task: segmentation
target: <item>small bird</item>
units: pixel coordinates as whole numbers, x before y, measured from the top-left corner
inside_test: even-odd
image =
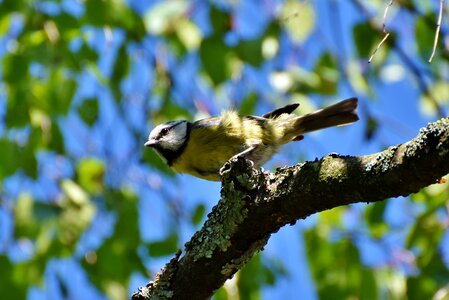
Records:
[[[253,162],[254,166],[259,168],[273,156],[281,146],[291,141],[297,141],[303,138],[303,134],[325,128],[353,123],[359,119],[355,110],[358,102],[357,98],[350,98],[320,110],[300,116],[291,113],[300,105],[296,103],[285,106],[260,116],[240,116],[236,111],[226,111],[218,117],[207,118],[193,122],[185,120],[172,121],[161,124],[154,128],[149,135],[148,140],[144,145],[154,149],[165,162],[175,171],[181,173],[187,173],[200,178],[216,181],[220,180],[220,170],[226,162],[235,156],[241,156]]]

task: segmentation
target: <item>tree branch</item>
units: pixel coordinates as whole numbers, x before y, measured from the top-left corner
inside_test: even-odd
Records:
[[[207,299],[250,259],[257,251],[261,251],[271,235],[285,225],[294,223],[315,213],[350,203],[382,201],[387,198],[408,195],[436,182],[441,177],[449,172],[449,118],[444,118],[421,129],[419,135],[409,142],[392,147],[378,153],[360,157],[344,156],[332,154],[316,160],[277,170],[276,174],[267,174],[251,168],[243,158],[226,163],[222,181],[221,200],[213,209],[201,230],[197,232],[185,246],[184,256],[179,259],[180,252],[171,260],[154,281],[134,294],[132,299]]]

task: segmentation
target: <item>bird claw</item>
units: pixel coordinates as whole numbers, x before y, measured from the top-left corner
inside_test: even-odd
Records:
[[[222,166],[219,171],[220,176],[224,176],[222,175],[229,170],[230,170],[232,161],[236,161],[240,156],[234,156]],[[252,160],[245,158],[244,158],[246,163],[252,168],[254,168],[255,164]]]
[[[250,165],[251,168],[254,168],[255,164],[252,160],[248,159],[245,159],[246,163],[249,165]]]

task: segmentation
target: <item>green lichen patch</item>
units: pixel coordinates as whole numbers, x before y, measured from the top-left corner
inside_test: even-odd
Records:
[[[186,244],[186,249],[195,261],[201,258],[211,258],[214,251],[218,249],[225,252],[231,244],[231,239],[239,225],[243,222],[247,215],[246,201],[245,200],[246,194],[235,189],[234,182],[231,181],[226,183],[222,190],[222,200],[213,208],[212,212],[208,215],[208,219],[201,230],[194,235],[191,241]]]
[[[331,181],[336,182],[334,181],[340,182],[348,176],[347,172],[347,168],[346,161],[339,157],[332,154],[325,157],[321,160],[321,166],[319,172],[319,180],[322,181],[327,182]]]
[[[147,284],[145,288],[140,288],[139,291],[133,294],[132,297],[133,300],[148,299],[159,299],[161,300],[172,299],[173,295],[173,291],[171,289],[171,282],[172,278],[176,271],[178,267],[179,258],[181,254],[181,250],[178,250],[174,258],[171,259],[169,263],[166,264],[165,268],[161,270],[161,272],[157,274],[155,280]]]
[[[365,165],[365,171],[368,172],[373,172],[379,174],[384,173],[390,169],[395,162],[394,160],[399,146],[393,146],[379,153],[369,162]]]
[[[256,241],[250,246],[250,248],[237,258],[231,260],[231,262],[222,267],[221,273],[227,277],[229,277],[228,278],[238,270],[239,270],[253,257],[256,252],[261,251],[262,251],[264,247],[268,241],[270,235],[266,236],[266,237]]]
[[[435,149],[439,151],[439,155],[444,155],[448,150],[447,143],[448,145],[449,135],[448,131],[449,125],[449,118],[445,118],[437,121],[433,123],[429,123],[425,128],[421,128],[419,135],[408,144],[405,153],[405,157],[416,157],[420,155],[427,154],[431,149]]]

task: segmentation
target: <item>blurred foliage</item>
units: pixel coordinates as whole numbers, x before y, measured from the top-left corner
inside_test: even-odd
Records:
[[[421,86],[428,84],[428,94],[421,90],[420,109],[428,115],[435,115],[435,105],[448,106],[448,52],[442,41],[438,44],[436,57],[425,75],[418,74],[432,51],[436,15],[433,7],[417,0],[395,3],[407,17],[399,20],[413,24],[392,26],[390,39],[379,50],[369,68],[366,61],[382,37],[379,18],[368,20],[367,11],[382,17],[385,2],[371,0],[365,10],[357,9],[365,5],[364,1],[354,1],[358,19],[350,25],[351,48],[340,39],[339,24],[330,24],[332,35],[338,43],[331,47],[317,6],[310,1],[286,1],[274,4],[247,1],[208,3],[178,0],[149,3],[138,1],[76,1],[2,0],[0,4],[0,135],[0,230],[0,293],[4,299],[45,298],[85,298],[91,290],[112,299],[125,299],[135,287],[135,277],[151,278],[158,269],[154,264],[174,253],[186,239],[176,225],[187,224],[193,229],[201,225],[208,211],[207,203],[198,203],[184,210],[178,206],[172,182],[165,184],[174,174],[153,151],[143,151],[141,146],[149,126],[163,121],[207,115],[233,105],[244,115],[301,98],[301,111],[314,106],[308,99],[320,95],[331,97],[346,89],[353,94],[375,96],[375,86],[396,79],[398,73],[386,68],[393,64],[403,65]],[[344,223],[349,209],[341,208],[322,214],[316,223],[305,232],[308,261],[318,296],[322,299],[440,299],[448,294],[449,244],[442,243],[448,232],[448,188],[443,184],[427,188],[406,201],[414,220],[401,229],[387,218],[390,202],[375,203],[358,212],[359,226],[348,228]],[[293,266],[284,266],[280,259],[255,256],[228,284],[217,292],[215,299],[262,299],[262,289],[276,284],[280,278],[288,278]],[[381,134],[384,121],[365,107],[365,142],[371,143]],[[373,240],[389,258],[372,265],[360,244],[360,237]],[[83,269],[76,278],[87,277],[84,285],[72,279],[71,271],[58,273],[51,267],[63,258],[74,262]],[[146,199],[162,197],[169,220],[161,216],[158,199]],[[384,246],[399,234],[398,248]],[[330,13],[337,13],[335,4],[327,4]],[[395,55],[405,43],[405,54]],[[440,33],[447,39],[447,26]],[[407,50],[416,47],[416,56]],[[412,36],[412,42],[399,42]]]

